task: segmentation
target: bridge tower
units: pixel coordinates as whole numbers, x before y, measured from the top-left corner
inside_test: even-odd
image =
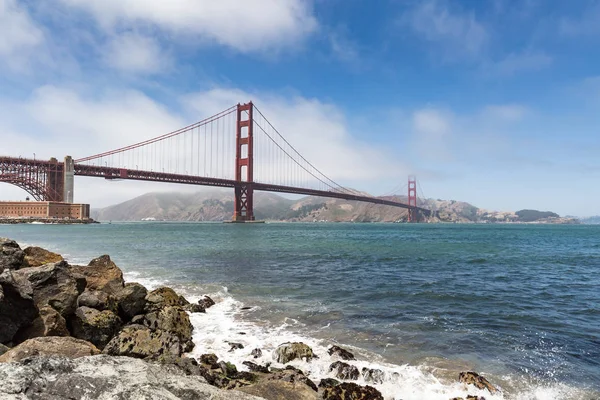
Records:
[[[408,204],[410,207],[408,210],[408,222],[412,223],[417,222],[418,218],[417,211],[415,207],[417,207],[417,199],[416,182],[416,178],[414,175],[410,175],[408,179]]]
[[[253,104],[250,102],[246,104],[237,104],[236,148],[235,171],[235,179],[237,183],[235,187],[235,206],[233,218],[233,222],[239,222],[254,221],[255,219],[253,212],[253,121]]]

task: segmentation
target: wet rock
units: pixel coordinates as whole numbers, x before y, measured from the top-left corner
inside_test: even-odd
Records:
[[[241,343],[229,342],[230,348],[229,352],[232,352],[238,349],[243,349],[244,347]]]
[[[115,294],[116,302],[117,300],[119,314],[123,321],[130,321],[135,316],[143,313],[146,305],[146,297],[148,293],[147,289],[142,285],[138,283],[126,283],[124,287],[120,291]]]
[[[124,288],[124,283],[122,271],[114,264],[108,255],[104,255],[93,260],[86,266],[72,266],[73,271],[84,276],[86,280],[88,289],[103,291],[111,295],[115,295]]]
[[[164,355],[177,356],[181,356],[182,352],[182,347],[179,339],[177,336],[161,330],[153,331],[147,327],[142,325],[133,324],[125,326],[104,348],[102,353],[115,356],[126,356],[138,358],[148,358],[155,359]]]
[[[194,346],[192,339],[193,326],[191,323],[188,315],[182,308],[173,306],[166,306],[158,311],[154,311],[144,315],[143,319],[138,322],[154,330],[161,330],[177,336],[182,344],[184,353],[192,350]]]
[[[256,348],[252,350],[250,354],[256,359],[262,356],[262,350],[258,348]]]
[[[32,298],[39,309],[48,304],[59,312],[65,318],[74,313],[77,306],[77,299],[83,291],[85,287],[85,280],[79,275],[73,274],[67,262],[63,261],[58,263],[48,264],[38,267],[33,267],[21,269],[12,273],[14,279],[17,284],[26,291],[32,294]]]
[[[195,303],[193,303],[186,305],[184,308],[185,311],[192,313],[206,313],[205,308],[200,305]]]
[[[172,289],[168,287],[162,287],[149,292],[146,298],[146,309],[148,312],[155,311],[168,306],[178,306],[182,307],[186,306],[190,304],[184,297],[179,295]]]
[[[200,362],[205,365],[209,366],[212,368],[214,366],[218,366],[218,358],[215,354],[209,353],[211,354],[204,354],[200,356]]]
[[[82,340],[70,337],[38,337],[26,341],[11,349],[0,356],[0,362],[12,362],[21,360],[29,357],[40,356],[54,356],[58,355],[70,358],[75,358],[99,354],[100,352],[92,343]]]
[[[30,285],[27,291],[17,283],[13,276],[13,271],[9,270],[5,270],[0,276],[0,343],[7,343],[12,341],[15,335],[20,329],[24,329],[31,325],[35,319],[40,315],[32,296],[33,292]]]
[[[5,238],[0,238],[0,275],[5,269],[12,270],[16,270],[21,268],[24,262],[24,257],[25,255],[18,244],[13,240]]]
[[[60,262],[64,260],[62,256],[42,248],[40,247],[33,246],[27,247],[24,251],[24,260],[23,267],[38,267],[47,264]]]
[[[73,316],[69,320],[69,324],[70,330],[73,336],[80,339],[86,340],[92,343],[100,349],[103,349],[105,346],[119,330],[122,324],[120,318],[112,312],[107,310],[101,311],[88,307],[83,306],[78,308]]]
[[[289,342],[280,345],[273,353],[273,359],[280,363],[285,364],[295,359],[304,359],[309,362],[314,356],[313,350],[307,345],[301,342],[297,342],[289,343]]]
[[[349,382],[345,382],[333,387],[324,388],[322,398],[326,400],[384,400],[382,394],[376,389],[370,386],[360,386],[354,383]]]
[[[244,360],[243,365],[247,366],[250,371],[253,372],[265,373],[269,373],[269,369],[267,366],[259,365],[250,361],[245,361]]]
[[[238,372],[236,366],[230,362],[220,361],[218,364],[220,368],[224,375],[230,378],[235,378]]]
[[[383,383],[385,376],[383,371],[378,369],[370,369],[365,367],[361,369],[361,374],[365,382],[370,383],[379,384]]]
[[[117,302],[115,298],[105,292],[96,290],[86,290],[78,297],[77,302],[78,308],[83,306],[93,308],[102,311],[107,310],[117,314],[118,311]]]
[[[117,358],[101,355],[71,360],[60,358],[35,358],[18,363],[4,364],[0,365],[0,376],[9,378],[0,380],[0,398],[7,399],[58,400],[63,399],[135,399],[139,400],[156,399],[184,400],[199,399],[224,400],[261,400],[256,397],[236,391],[223,391],[207,384],[202,377],[188,376],[176,366],[156,364],[125,357]]]
[[[318,386],[320,388],[329,388],[334,387],[340,384],[340,382],[335,379],[331,378],[325,378],[321,380]]]
[[[288,366],[285,370],[278,371],[271,374],[268,378],[270,380],[275,380],[288,382],[293,383],[300,383],[307,386],[316,392],[318,389],[315,383],[307,377],[305,375],[302,371],[296,368]]]
[[[0,356],[4,354],[5,353],[11,349],[9,347],[4,345],[0,343]]]
[[[359,371],[355,366],[339,361],[330,364],[329,371],[331,372],[333,371],[336,377],[343,380],[354,380],[358,379],[359,375]]]
[[[470,371],[468,372],[461,372],[459,375],[459,382],[469,385],[470,384],[474,385],[477,389],[487,389],[492,395],[498,390],[494,386],[490,384],[488,380],[475,372]]]
[[[485,398],[481,396],[469,395],[467,395],[466,400],[480,400],[485,400]],[[465,400],[461,397],[456,397],[451,399],[449,400]]]
[[[20,343],[32,338],[38,337],[55,336],[70,336],[67,326],[66,320],[54,309],[46,304],[39,311],[39,316],[33,321],[31,325],[26,328],[19,331],[15,336],[13,340],[16,343]]]
[[[210,297],[205,295],[203,298],[198,301],[198,305],[199,305],[206,310],[207,309],[216,304]]]
[[[299,382],[291,382],[272,380],[264,380],[256,384],[236,389],[237,391],[247,393],[268,400],[317,400],[319,397],[317,393],[309,387]]]
[[[351,360],[356,360],[354,355],[350,352],[338,346],[335,345],[328,349],[328,354],[331,355],[335,355],[346,361]]]

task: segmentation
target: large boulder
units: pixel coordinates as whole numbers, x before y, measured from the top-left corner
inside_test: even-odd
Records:
[[[146,358],[155,359],[165,355],[176,356],[181,356],[182,352],[182,344],[177,336],[161,330],[154,331],[144,325],[133,324],[124,327],[104,348],[103,353],[115,356],[126,356],[138,358]]]
[[[33,321],[31,325],[19,331],[15,336],[13,341],[17,343],[25,342],[24,341],[36,337],[57,336],[70,336],[65,318],[57,311],[53,308],[47,305],[46,305],[39,309],[39,316]]]
[[[323,391],[322,399],[327,400],[384,400],[382,394],[376,389],[370,386],[360,386],[354,383],[346,382],[335,386],[326,388]]]
[[[370,383],[379,384],[383,383],[384,379],[385,379],[385,375],[383,371],[379,369],[372,369],[364,367],[363,367],[361,371],[361,374],[366,383]]]
[[[67,262],[63,261],[58,263],[44,265],[39,267],[26,268],[11,272],[16,283],[22,288],[31,293],[34,301],[38,308],[49,305],[58,311],[64,317],[71,315],[75,310],[77,306],[77,298],[82,293],[85,288],[85,280],[79,275],[73,274]]]
[[[118,308],[116,299],[112,296],[103,291],[95,290],[90,290],[86,289],[78,298],[77,303],[78,307],[84,307],[82,306],[93,308],[102,311],[107,310],[116,313],[118,312]]]
[[[328,349],[328,354],[333,356],[333,355],[337,356],[343,360],[349,361],[351,360],[355,360],[355,356],[350,352],[338,346],[335,345]]]
[[[24,259],[24,267],[38,267],[47,264],[60,262],[64,260],[62,256],[42,248],[40,247],[33,246],[27,247],[24,251],[25,256]]]
[[[150,292],[146,297],[146,307],[147,311],[153,311],[161,309],[168,306],[179,306],[183,307],[189,305],[189,303],[184,297],[179,295],[172,289],[168,287],[161,287]]]
[[[0,274],[0,343],[8,343],[12,341],[15,335],[19,330],[24,329],[31,325],[35,319],[39,316],[39,311],[34,302],[31,287],[25,288],[20,286],[15,280],[13,276],[14,271],[6,270]]]
[[[142,285],[138,283],[126,283],[123,289],[122,289],[115,295],[118,306],[119,314],[124,321],[130,321],[135,316],[144,312],[146,301],[146,297],[148,293],[147,289]]]
[[[477,389],[487,389],[493,395],[497,390],[487,379],[475,372],[469,371],[467,372],[461,372],[459,375],[459,382],[469,385],[470,384],[474,385]]]
[[[177,336],[180,340],[184,352],[192,351],[193,347],[192,336],[193,326],[190,321],[188,314],[179,307],[171,306],[167,306],[159,310],[151,312],[139,317],[134,318],[133,322],[141,324],[146,326],[152,330],[161,330]]]
[[[0,356],[10,350],[10,348],[9,347],[4,345],[0,343]]]
[[[277,363],[285,364],[295,359],[304,359],[309,362],[314,356],[313,350],[307,345],[301,342],[292,342],[294,343],[287,342],[289,343],[284,343],[278,346],[273,353],[272,357]]]
[[[25,358],[37,356],[54,356],[58,355],[70,358],[75,358],[99,354],[100,352],[93,344],[86,341],[70,337],[38,337],[26,341],[11,349],[0,356],[0,363],[5,362],[12,362],[21,360]]]
[[[15,270],[21,268],[23,264],[25,255],[18,244],[13,240],[5,238],[0,238],[0,274],[6,269]]]
[[[39,357],[20,362],[0,365],[0,398],[4,400],[23,399],[77,399],[90,400],[129,399],[146,400],[150,399],[163,400],[189,400],[193,399],[216,400],[261,400],[261,399],[241,392],[233,391],[223,391],[207,384],[201,376],[189,376],[177,366],[156,364],[125,357],[113,357],[99,355],[71,360],[58,357],[51,358]]]
[[[329,371],[334,373],[337,378],[344,380],[354,380],[358,379],[359,375],[359,371],[355,366],[339,361],[330,364]]]
[[[87,288],[91,290],[100,290],[112,295],[115,295],[124,288],[124,284],[123,273],[112,261],[108,255],[104,255],[95,259],[94,259],[86,266],[73,266],[72,269],[86,278],[87,284]]]
[[[74,315],[70,318],[69,323],[70,330],[73,336],[80,339],[86,340],[92,343],[100,349],[103,349],[108,342],[112,339],[119,330],[122,324],[120,318],[112,312],[107,310],[101,311],[86,306],[77,308]]]

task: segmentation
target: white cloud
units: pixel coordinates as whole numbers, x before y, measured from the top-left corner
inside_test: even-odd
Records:
[[[92,14],[105,29],[111,31],[124,27],[129,28],[133,26],[144,27],[150,26],[158,28],[169,34],[177,34],[180,41],[194,40],[198,39],[223,45],[244,53],[280,49],[296,43],[317,29],[318,24],[312,13],[310,2],[301,0],[257,0],[250,2],[242,2],[235,0],[204,1],[188,0],[61,0],[64,4],[82,9]]]
[[[488,34],[486,29],[476,18],[473,12],[463,12],[451,10],[443,0],[427,0],[418,3],[416,7],[410,10],[402,19],[403,24],[409,26],[417,34],[426,40],[438,44],[447,59],[453,59],[464,56],[478,56],[488,42]]]
[[[0,63],[5,62],[10,68],[20,68],[25,62],[34,49],[43,43],[44,39],[43,32],[36,25],[29,15],[26,9],[18,4],[16,0],[0,0]]]
[[[553,61],[552,57],[542,52],[534,52],[527,51],[520,53],[511,53],[501,60],[495,63],[484,66],[486,72],[495,75],[512,75],[518,72],[527,72],[538,71],[551,65]]]
[[[162,71],[170,66],[171,62],[168,56],[162,53],[159,43],[153,38],[133,33],[124,33],[113,37],[110,41],[107,47],[104,55],[105,61],[109,66],[119,70],[131,73],[154,73]]]

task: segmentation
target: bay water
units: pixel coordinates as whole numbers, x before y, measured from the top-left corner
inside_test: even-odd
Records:
[[[86,263],[98,256],[107,253],[124,272],[127,281],[138,281],[150,288],[168,285],[193,300],[206,293],[219,302],[204,314],[192,314],[195,348],[191,356],[212,352],[244,369],[242,361],[272,362],[271,354],[278,344],[288,341],[304,341],[320,358],[311,362],[295,361],[291,363],[310,374],[312,380],[333,376],[328,367],[334,359],[327,354],[327,347],[336,344],[356,353],[356,366],[383,370],[384,382],[357,382],[376,386],[387,399],[439,399],[478,394],[490,399],[600,399],[600,226],[570,225],[501,225],[273,223],[255,224],[140,222],[85,225],[0,225],[0,236],[17,240],[22,246],[37,245],[62,254],[71,263]],[[502,390],[494,395],[457,383],[459,371],[477,370]],[[228,341],[241,343],[244,348],[230,353]],[[254,348],[262,348],[263,356],[256,360],[249,355]]]

